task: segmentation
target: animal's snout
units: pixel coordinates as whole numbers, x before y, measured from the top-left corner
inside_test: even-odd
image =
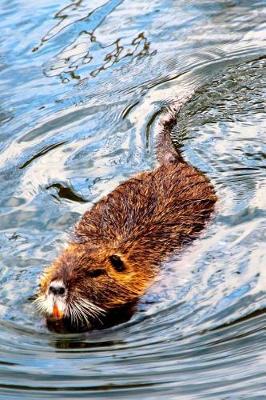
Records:
[[[66,288],[63,282],[61,281],[52,281],[49,287],[49,293],[54,295],[57,296],[63,296],[66,292]]]

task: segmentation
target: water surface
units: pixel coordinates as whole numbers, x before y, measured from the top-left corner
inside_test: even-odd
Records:
[[[151,399],[265,399],[266,350],[265,327],[266,289],[265,254],[266,215],[265,186],[265,42],[265,3],[261,1],[153,1],[104,0],[50,1],[2,0],[0,7],[1,44],[0,63],[0,284],[0,399]],[[154,167],[154,143],[160,110],[173,98],[185,99],[192,96],[179,115],[173,135],[187,160],[207,174],[214,184],[219,198],[215,216],[202,236],[177,259],[166,265],[157,281],[139,305],[137,312],[129,322],[100,332],[59,335],[48,331],[30,299],[37,286],[37,279],[44,266],[51,262],[62,247],[73,225],[86,209],[134,173]]]

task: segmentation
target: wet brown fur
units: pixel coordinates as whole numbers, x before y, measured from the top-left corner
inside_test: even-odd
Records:
[[[178,252],[185,245],[198,236],[199,232],[203,229],[213,210],[216,199],[214,189],[207,177],[195,168],[184,161],[181,154],[174,148],[171,139],[171,132],[176,122],[176,109],[168,109],[162,118],[159,127],[157,146],[157,157],[160,165],[152,171],[141,173],[118,186],[115,190],[101,200],[82,216],[75,229],[74,239],[53,264],[45,270],[41,283],[40,294],[45,293],[51,281],[55,279],[63,279],[68,289],[68,302],[80,297],[85,298],[104,309],[107,313],[125,306],[135,304],[152,283],[163,261],[167,260],[173,252]],[[118,255],[123,262],[124,270],[118,273],[110,261],[111,255]],[[91,276],[91,270],[101,270],[100,276]]]

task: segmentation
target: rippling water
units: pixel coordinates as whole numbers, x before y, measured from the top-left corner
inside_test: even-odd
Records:
[[[265,151],[266,144],[265,125],[265,2],[256,0],[184,1],[62,0],[2,0],[0,7],[1,47],[0,60],[0,250],[0,399],[151,399],[266,399],[266,366],[265,311],[266,305],[265,236],[266,232]],[[134,173],[154,167],[154,138],[159,110],[173,97],[185,98],[193,94],[180,113],[174,135],[187,160],[210,176],[219,196],[216,215],[200,239],[177,259],[166,265],[156,283],[140,304],[138,311],[129,322],[100,332],[61,335],[49,332],[29,300],[35,291],[40,272],[57,254],[78,217],[96,201]]]

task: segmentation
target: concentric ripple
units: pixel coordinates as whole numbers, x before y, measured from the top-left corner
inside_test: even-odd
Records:
[[[38,1],[10,0],[1,2],[0,15],[2,51],[0,57],[0,250],[0,400],[33,399],[206,399],[265,399],[266,351],[265,326],[266,320],[265,219],[266,213],[265,56],[264,1],[188,1],[169,2],[165,0],[140,1],[118,0]],[[219,198],[215,216],[199,240],[164,267],[153,287],[141,301],[136,314],[128,322],[109,329],[80,334],[58,334],[49,332],[31,302],[40,272],[57,254],[80,215],[95,202],[133,174],[154,167],[154,143],[161,110],[173,98],[187,100],[179,115],[173,138],[181,148],[186,159],[207,174],[214,184]]]

